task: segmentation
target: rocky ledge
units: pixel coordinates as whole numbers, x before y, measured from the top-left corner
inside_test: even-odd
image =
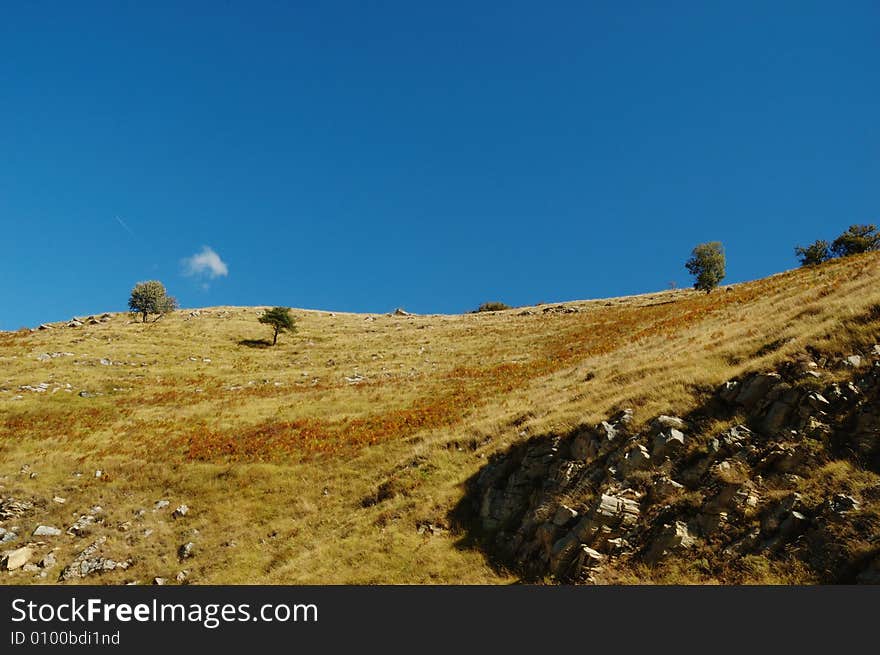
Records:
[[[711,580],[729,581],[739,559],[749,555],[798,564],[811,581],[880,583],[880,486],[873,475],[861,475],[858,481],[828,475],[828,466],[842,459],[856,471],[880,473],[880,349],[875,345],[868,356],[851,356],[832,365],[805,358],[772,372],[754,373],[725,383],[700,407],[686,417],[659,415],[637,431],[633,409],[625,409],[598,425],[581,425],[568,434],[537,436],[492,459],[468,484],[468,495],[455,513],[500,564],[518,571],[526,580],[554,579],[565,582],[613,582],[613,571],[657,566],[673,557],[698,559]],[[838,382],[823,384],[830,369],[837,369]]]

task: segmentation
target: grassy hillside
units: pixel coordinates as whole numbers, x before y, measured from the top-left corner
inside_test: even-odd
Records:
[[[277,347],[261,345],[269,330],[256,321],[263,308],[227,307],[181,311],[145,325],[122,313],[82,326],[0,334],[0,497],[31,501],[33,508],[0,523],[7,531],[17,526],[20,537],[0,550],[36,542],[34,562],[53,548],[60,568],[100,536],[104,555],[133,565],[85,581],[149,583],[156,575],[171,580],[184,569],[189,583],[508,583],[516,577],[494,569],[478,549],[466,547],[450,529],[449,513],[463,495],[463,483],[484,465],[488,457],[532,435],[597,422],[624,406],[634,408],[637,423],[660,413],[686,413],[726,380],[751,370],[768,369],[810,347],[836,358],[880,336],[880,256],[871,253],[703,294],[686,290],[456,316],[366,315],[297,310],[298,333],[280,336]],[[96,522],[84,536],[29,537],[37,524],[66,528],[96,505]],[[4,583],[55,583],[58,568],[41,577],[39,571],[17,571],[0,577]],[[178,548],[192,541],[194,556],[180,561]],[[175,520],[170,512],[182,503],[191,511]]]

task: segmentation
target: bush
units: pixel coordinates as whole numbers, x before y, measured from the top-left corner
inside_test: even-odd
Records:
[[[137,314],[141,314],[145,323],[149,314],[158,314],[157,319],[163,315],[175,310],[178,305],[175,298],[167,295],[166,289],[161,282],[153,280],[137,283],[131,293],[128,305],[131,312]]]
[[[726,259],[722,244],[718,242],[709,242],[698,245],[693,249],[691,258],[685,264],[686,268],[695,278],[694,288],[709,293],[723,280],[726,274]]]
[[[494,301],[486,302],[482,304],[476,309],[474,313],[485,312],[490,312],[506,310],[511,308],[510,306],[502,302]]]
[[[851,225],[848,230],[835,239],[831,246],[831,251],[835,256],[842,257],[872,251],[880,250],[880,236],[875,225]]]
[[[818,240],[806,247],[796,246],[795,252],[802,266],[812,266],[820,264],[830,259],[831,257],[830,247],[827,241],[822,240]]]
[[[290,308],[284,307],[275,307],[265,312],[258,320],[260,323],[270,325],[274,330],[272,346],[276,344],[279,332],[295,332],[295,320],[290,312]]]

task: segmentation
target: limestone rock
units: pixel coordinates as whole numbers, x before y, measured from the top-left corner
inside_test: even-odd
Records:
[[[663,529],[652,544],[647,557],[648,561],[654,561],[673,551],[690,548],[696,543],[696,539],[691,535],[686,524],[681,521],[677,521],[673,524],[664,524]]]
[[[58,536],[63,532],[59,529],[51,526],[41,525],[33,530],[32,536],[38,537],[41,536]]]
[[[102,536],[81,552],[70,565],[63,569],[59,577],[59,581],[65,581],[77,578],[84,578],[92,575],[119,569],[124,570],[129,568],[133,562],[130,558],[121,562],[99,555],[100,550],[107,540],[107,536]]]
[[[188,542],[181,545],[178,549],[177,555],[180,560],[188,559],[193,557],[194,555],[195,544],[192,542]]]
[[[682,431],[673,427],[669,427],[657,433],[654,438],[653,443],[653,452],[656,457],[663,457],[671,453],[683,451],[685,444],[685,437]]]
[[[0,560],[0,567],[10,571],[16,570],[22,567],[29,562],[34,553],[33,548],[27,546],[5,553]]]

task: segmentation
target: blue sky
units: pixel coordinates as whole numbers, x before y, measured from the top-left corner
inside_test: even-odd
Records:
[[[793,245],[836,235],[853,222],[880,222],[880,4],[873,2],[540,2],[315,2],[23,2],[4,5],[0,34],[0,330],[124,307],[136,281],[160,278],[184,306],[280,304],[345,311],[461,312],[490,299],[519,304],[636,293],[691,283],[683,265],[696,242],[721,239],[728,253],[728,282],[751,279],[796,266]]]

